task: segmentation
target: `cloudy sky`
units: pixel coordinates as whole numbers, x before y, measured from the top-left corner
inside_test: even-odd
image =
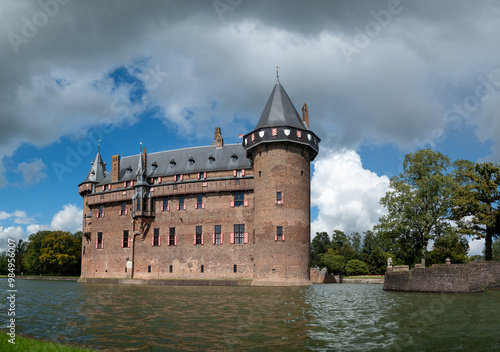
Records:
[[[454,158],[500,162],[500,120],[494,114],[500,110],[500,5],[495,1],[435,0],[421,1],[293,1],[217,0],[213,1],[67,0],[1,0],[0,5],[0,250],[5,249],[8,237],[23,238],[40,229],[78,230],[81,225],[82,202],[77,187],[87,174],[101,139],[101,154],[110,166],[112,154],[137,154],[141,140],[150,152],[210,144],[215,126],[221,126],[226,143],[238,143],[238,134],[253,130],[275,83],[275,66],[280,66],[280,80],[297,108],[308,102],[312,129],[322,139],[312,178],[313,232],[339,229],[346,232],[370,230],[383,212],[377,200],[386,192],[390,177],[400,172],[405,153],[429,146]],[[473,242],[473,252],[481,251],[481,243]]]

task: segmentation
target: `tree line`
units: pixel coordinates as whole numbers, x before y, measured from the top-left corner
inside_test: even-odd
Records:
[[[40,231],[30,235],[27,241],[19,240],[15,249],[15,262],[17,274],[32,275],[48,275],[79,276],[81,269],[81,257],[82,233],[79,231],[73,234],[69,232],[57,231]],[[7,252],[0,253],[0,274],[4,275],[7,274],[8,260]]]
[[[390,179],[390,189],[379,201],[388,212],[379,219],[379,224],[364,233],[363,245],[359,251],[360,235],[356,233],[347,236],[340,231],[334,230],[330,239],[326,232],[317,233],[311,244],[311,264],[328,268],[330,272],[350,274],[353,260],[362,261],[365,266],[356,263],[363,273],[377,274],[384,272],[388,257],[392,257],[395,264],[405,264],[411,266],[418,262],[427,265],[442,263],[448,258],[454,263],[464,263],[471,260],[500,260],[500,246],[498,238],[500,233],[500,165],[493,163],[479,163],[466,160],[458,160],[452,163],[449,157],[437,151],[424,149],[406,155],[403,164],[403,171]],[[467,253],[469,249],[467,236],[485,240],[484,256],[469,257]],[[429,241],[433,241],[433,248],[428,252]]]

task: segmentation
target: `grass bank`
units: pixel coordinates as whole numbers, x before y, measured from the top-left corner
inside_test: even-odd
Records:
[[[12,338],[8,335],[6,330],[2,329],[0,332],[0,351],[17,351],[21,352],[30,351],[55,352],[93,352],[89,349],[85,349],[68,345],[55,343],[53,342],[42,340],[31,338],[33,337],[21,336],[16,333],[15,340],[15,344],[10,343],[9,340]]]

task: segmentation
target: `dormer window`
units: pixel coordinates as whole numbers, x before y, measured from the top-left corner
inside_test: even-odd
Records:
[[[174,159],[171,159],[170,163],[170,167],[175,167],[176,165],[176,163]]]
[[[190,166],[194,165],[195,161],[193,157],[190,157],[188,161],[188,162]]]
[[[128,166],[126,170],[126,171],[129,175],[130,172],[131,174],[133,170],[131,166]]]
[[[235,154],[234,153],[231,157],[231,161],[234,162],[236,162],[238,160],[238,156]]]
[[[209,163],[212,164],[215,162],[215,158],[212,156],[211,155],[208,159]]]
[[[156,161],[152,163],[152,169],[155,170],[157,169],[158,165],[156,162]]]

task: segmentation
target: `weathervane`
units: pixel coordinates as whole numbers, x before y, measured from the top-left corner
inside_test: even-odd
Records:
[[[276,66],[276,71],[277,83],[279,83],[279,72],[278,71],[280,67],[278,66]]]

